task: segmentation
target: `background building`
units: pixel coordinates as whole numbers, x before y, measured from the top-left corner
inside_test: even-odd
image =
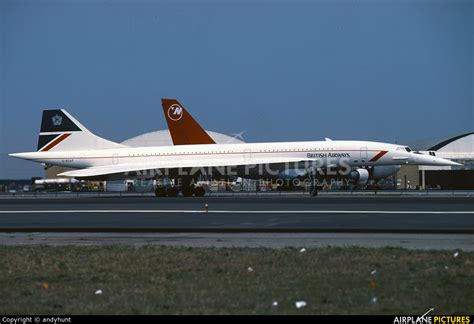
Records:
[[[407,189],[410,185],[411,189],[436,189],[469,190],[474,189],[474,132],[471,132],[450,138],[432,146],[420,152],[426,154],[433,154],[439,157],[452,160],[464,165],[460,166],[434,167],[430,166],[403,166],[397,175],[399,189]]]

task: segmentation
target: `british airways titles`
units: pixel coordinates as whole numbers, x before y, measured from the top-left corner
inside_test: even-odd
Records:
[[[307,158],[349,158],[351,157],[350,153],[307,153]]]

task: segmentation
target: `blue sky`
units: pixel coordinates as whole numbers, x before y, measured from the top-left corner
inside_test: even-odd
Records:
[[[335,139],[355,139],[407,143],[436,140],[474,130],[473,112],[474,1],[363,1],[89,1],[85,0],[45,1],[0,0],[0,154],[0,178],[25,178],[42,174],[41,165],[8,158],[5,153],[35,150],[42,110],[46,108],[65,108],[92,131],[108,139],[119,141],[147,132],[166,127],[160,104],[161,97],[177,97],[206,129],[232,134],[245,129],[248,142]]]

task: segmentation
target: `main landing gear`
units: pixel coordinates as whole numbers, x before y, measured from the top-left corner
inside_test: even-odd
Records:
[[[184,197],[192,197],[193,195],[196,197],[203,197],[205,194],[205,190],[203,187],[195,186],[187,186],[182,188],[182,193]]]
[[[155,189],[155,196],[158,197],[178,197],[180,190],[181,191],[183,196],[186,197],[192,197],[193,195],[196,197],[203,197],[205,194],[205,190],[203,187],[195,186],[186,186],[181,188],[181,190],[177,187],[173,186],[163,187],[165,186],[157,186]]]
[[[314,197],[318,195],[317,185],[314,168],[311,168],[308,173],[310,184],[310,190],[309,190],[311,198],[312,197]]]

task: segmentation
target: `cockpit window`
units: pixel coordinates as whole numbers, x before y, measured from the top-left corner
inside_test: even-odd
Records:
[[[405,149],[407,152],[411,152],[412,151],[409,147],[405,147]]]

